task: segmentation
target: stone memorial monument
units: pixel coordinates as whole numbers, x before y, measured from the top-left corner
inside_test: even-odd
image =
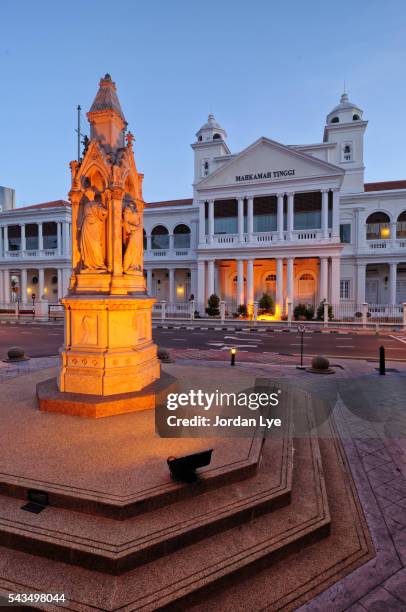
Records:
[[[157,357],[157,348],[152,339],[151,317],[154,300],[146,294],[143,266],[143,220],[142,175],[137,171],[133,151],[133,135],[126,131],[127,125],[110,74],[100,80],[99,90],[87,115],[90,125],[90,136],[82,159],[70,163],[72,182],[69,198],[72,206],[72,272],[69,291],[62,301],[65,308],[65,343],[61,350],[61,365],[58,381],[59,396],[45,402],[44,389],[39,389],[40,409],[92,416],[90,408],[73,408],[73,398],[67,403],[67,394],[79,394],[85,396],[110,397],[109,407],[103,402],[103,415],[130,410],[130,398],[126,397],[125,409],[114,409],[114,398],[121,394],[138,393],[147,388],[149,397],[152,391],[150,385],[160,377],[160,366]],[[145,406],[145,393],[142,401],[132,402],[133,410]]]

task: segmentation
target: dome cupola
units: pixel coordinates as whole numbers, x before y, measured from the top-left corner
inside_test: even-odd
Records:
[[[334,107],[332,111],[327,115],[326,124],[343,123],[349,123],[362,120],[363,111],[355,104],[350,101],[348,96],[345,91],[341,96],[340,103]]]
[[[197,142],[207,142],[219,140],[225,140],[227,137],[226,131],[217,123],[213,114],[209,114],[207,122],[202,126],[196,134]]]

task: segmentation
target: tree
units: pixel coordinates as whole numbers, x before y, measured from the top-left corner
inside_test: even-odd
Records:
[[[324,320],[324,305],[326,302],[326,300],[323,300],[319,305],[316,312],[316,319],[320,321]],[[333,309],[331,305],[329,303],[328,308],[328,319],[329,321],[333,320],[334,316],[333,315]]]
[[[259,304],[259,309],[265,313],[272,313],[273,315],[274,307],[274,302],[272,296],[267,293],[263,293],[263,294],[259,301],[258,306]]]
[[[219,307],[220,301],[219,297],[215,294],[212,294],[209,298],[208,300],[208,304],[206,308],[206,313],[210,316],[218,316],[220,313]]]

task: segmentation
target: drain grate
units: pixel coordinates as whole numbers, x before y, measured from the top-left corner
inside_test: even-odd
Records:
[[[41,505],[33,502],[28,502],[28,503],[22,506],[21,508],[22,510],[36,514],[38,514],[44,510],[46,506]]]

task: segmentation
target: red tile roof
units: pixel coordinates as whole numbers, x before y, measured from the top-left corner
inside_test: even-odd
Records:
[[[146,208],[151,208],[177,206],[187,206],[192,204],[193,203],[193,199],[191,198],[187,198],[189,199],[182,199],[166,201],[150,202],[146,202],[145,205]]]
[[[367,192],[373,191],[390,190],[406,189],[406,180],[395,180],[397,181],[373,182],[364,184],[364,190]]]
[[[46,208],[65,207],[70,206],[70,202],[63,200],[58,200],[54,201],[48,202],[20,207],[19,207],[15,210],[18,210],[25,209],[23,210],[32,209]]]

